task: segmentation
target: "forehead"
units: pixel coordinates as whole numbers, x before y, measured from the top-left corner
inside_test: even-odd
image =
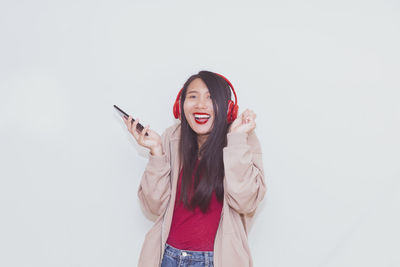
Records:
[[[209,91],[206,85],[203,80],[199,79],[201,78],[196,78],[190,83],[187,89],[187,93],[195,92],[200,93],[208,93]]]

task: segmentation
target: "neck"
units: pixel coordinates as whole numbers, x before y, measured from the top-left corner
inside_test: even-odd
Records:
[[[204,144],[207,139],[208,135],[197,135],[198,146],[199,148],[200,149],[203,144]]]

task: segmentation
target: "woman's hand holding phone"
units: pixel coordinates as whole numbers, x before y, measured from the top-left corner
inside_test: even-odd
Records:
[[[130,115],[128,118],[124,117],[123,118],[128,130],[133,136],[136,140],[138,144],[142,146],[150,149],[150,154],[158,156],[162,156],[163,153],[161,137],[154,131],[150,129],[148,124],[140,133],[137,130],[137,124],[139,123],[139,119],[137,119],[132,123],[131,124],[132,118]],[[144,135],[147,133],[149,135]]]

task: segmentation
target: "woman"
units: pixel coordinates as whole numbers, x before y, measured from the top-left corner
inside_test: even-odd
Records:
[[[125,120],[128,129],[140,145],[150,149],[149,159],[138,190],[138,195],[144,210],[156,216],[155,224],[147,234],[141,252],[139,262],[139,267],[202,266],[231,267],[244,267],[253,265],[247,241],[248,227],[257,206],[264,196],[266,191],[263,172],[261,148],[254,131],[256,114],[248,109],[237,117],[237,102],[231,101],[231,91],[236,95],[230,82],[222,75],[207,71],[201,71],[188,79],[179,93],[174,108],[174,114],[182,122],[168,128],[161,137],[147,125],[140,134],[136,130],[137,120],[131,124],[131,117]]]

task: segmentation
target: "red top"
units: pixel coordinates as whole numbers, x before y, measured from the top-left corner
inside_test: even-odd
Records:
[[[197,207],[192,211],[188,210],[180,199],[182,172],[181,170],[178,181],[174,211],[171,227],[167,243],[172,246],[181,250],[204,251],[213,251],[216,232],[219,224],[222,208],[222,203],[217,200],[215,192],[213,192],[209,208],[205,214],[202,213],[199,207]]]

